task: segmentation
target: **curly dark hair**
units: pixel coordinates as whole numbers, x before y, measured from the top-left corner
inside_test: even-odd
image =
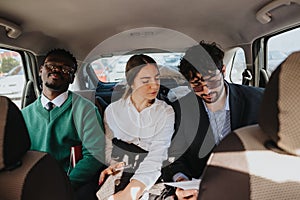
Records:
[[[51,50],[46,54],[45,59],[49,56],[52,55],[56,55],[65,57],[71,60],[74,64],[74,66],[71,66],[76,70],[73,72],[76,72],[78,66],[76,58],[73,55],[73,54],[68,51],[64,49],[53,49]]]
[[[215,42],[211,43],[207,43],[203,41],[202,40],[199,44],[191,47],[186,51],[185,56],[181,59],[179,67],[179,70],[182,74],[188,81],[192,80],[197,77],[197,73],[199,73],[203,75],[203,76],[208,75],[209,75],[211,71],[215,71],[216,68],[220,70],[221,72],[223,65],[224,52]]]

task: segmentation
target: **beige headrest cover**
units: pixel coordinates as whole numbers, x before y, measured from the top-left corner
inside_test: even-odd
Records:
[[[289,153],[300,156],[300,85],[300,52],[295,52],[288,57],[273,73],[267,86],[265,92],[260,112],[259,124],[265,133],[271,137],[277,144],[280,148]]]
[[[20,110],[9,98],[0,95],[0,169],[11,169],[16,167],[20,165],[23,155],[29,150],[30,146],[30,140],[26,125]]]

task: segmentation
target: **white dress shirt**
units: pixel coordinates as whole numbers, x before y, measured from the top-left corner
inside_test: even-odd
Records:
[[[128,143],[132,143],[149,152],[148,154],[139,166],[132,178],[140,181],[146,185],[146,189],[148,189],[155,184],[161,173],[160,172],[162,166],[162,162],[167,159],[167,151],[170,144],[172,135],[174,131],[174,127],[175,115],[172,107],[167,104],[163,101],[156,99],[154,103],[140,112],[138,112],[132,102],[130,96],[126,99],[121,98],[121,99],[111,104],[106,108],[104,118],[104,123],[106,134],[107,143],[106,148],[106,161],[112,165],[113,161],[111,158],[112,146],[111,139],[116,138]]]
[[[55,108],[56,106],[59,107],[67,100],[68,96],[68,91],[67,91],[63,93],[58,96],[54,99],[52,101],[47,98],[43,93],[41,96],[41,103],[44,108],[48,109],[47,104],[50,102],[52,102],[54,105]]]
[[[229,87],[225,82],[226,86],[226,99],[225,104],[223,109],[213,112],[208,109],[205,102],[203,100],[203,103],[209,118],[210,124],[212,128],[215,139],[215,143],[218,144],[219,144],[222,139],[231,131],[230,113],[229,98]]]

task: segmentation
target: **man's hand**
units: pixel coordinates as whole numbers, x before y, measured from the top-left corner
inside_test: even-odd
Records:
[[[189,199],[190,200],[197,200],[198,194],[198,190],[193,189],[191,190],[184,190],[180,188],[177,188],[175,193],[178,199],[179,200]]]
[[[177,188],[175,193],[178,199],[179,200],[189,199],[190,200],[197,200],[198,194],[198,190],[193,190],[195,189],[189,190],[184,190],[180,188]],[[187,181],[189,180],[182,177],[181,177],[177,179],[176,182]]]

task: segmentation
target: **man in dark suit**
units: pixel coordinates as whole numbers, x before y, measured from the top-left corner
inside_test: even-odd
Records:
[[[201,41],[199,45],[189,48],[180,63],[179,70],[187,80],[194,92],[190,92],[189,94],[173,103],[173,107],[176,115],[176,125],[175,129],[176,133],[172,140],[172,144],[169,150],[169,160],[175,160],[172,164],[165,167],[163,173],[165,181],[184,181],[193,178],[200,178],[213,147],[218,144],[221,140],[233,130],[248,125],[257,123],[258,112],[264,89],[247,86],[228,83],[224,79],[226,67],[223,63],[224,52],[214,43],[209,44]],[[178,199],[188,198],[196,199],[198,194],[198,190],[184,190],[177,188],[176,193]]]

